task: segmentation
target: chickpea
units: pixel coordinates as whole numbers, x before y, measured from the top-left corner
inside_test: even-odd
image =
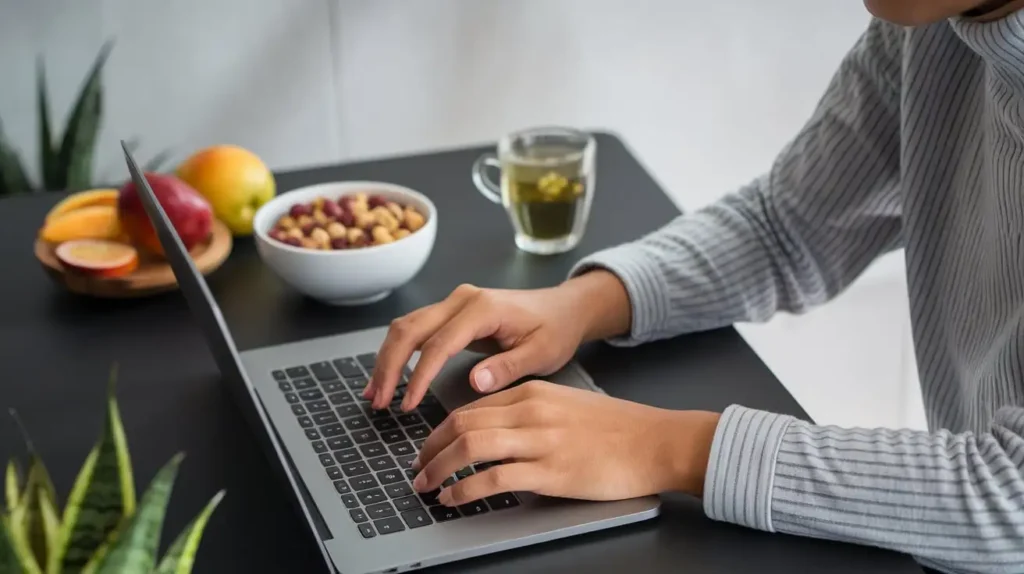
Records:
[[[304,238],[304,235],[301,229],[297,227],[293,227],[287,230],[287,237],[289,237],[300,240]]]
[[[395,240],[400,240],[411,235],[411,231],[405,228],[398,228],[393,234]]]
[[[347,240],[350,246],[354,246],[361,245],[365,240],[365,234],[363,230],[359,228],[350,228],[347,232]]]
[[[313,218],[315,222],[321,225],[326,225],[330,220],[322,209],[316,209],[313,213]]]
[[[372,227],[376,222],[376,218],[369,212],[357,212],[355,215],[355,222],[357,227],[364,229],[368,229]]]
[[[347,230],[344,225],[338,222],[332,222],[325,228],[331,239],[341,238],[345,238],[347,235]]]
[[[300,215],[296,220],[297,225],[300,227],[305,227],[316,222],[310,215]]]
[[[399,220],[395,218],[391,212],[385,207],[381,206],[373,209],[370,213],[375,218],[377,225],[382,226],[392,233],[399,228]]]
[[[324,229],[319,227],[312,230],[310,237],[317,245],[320,249],[325,249],[329,248],[331,242],[331,238],[328,232]]]
[[[414,232],[422,228],[425,223],[424,217],[412,208],[407,207],[405,211],[405,225],[409,230]]]
[[[401,206],[394,202],[387,202],[386,207],[397,220],[400,224],[403,220],[404,216],[403,210]]]
[[[295,219],[285,214],[278,222],[278,227],[287,230],[293,228],[297,226]]]
[[[395,238],[391,234],[389,230],[382,226],[378,225],[372,229],[372,236],[375,244],[384,244],[394,242]]]

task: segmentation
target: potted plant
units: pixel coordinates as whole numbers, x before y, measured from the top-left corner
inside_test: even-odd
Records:
[[[156,474],[141,499],[137,502],[131,461],[115,395],[117,365],[111,371],[107,394],[107,409],[103,428],[96,443],[86,458],[62,510],[45,466],[22,427],[29,453],[28,472],[23,476],[17,461],[12,459],[7,465],[4,481],[5,508],[0,517],[0,573],[36,574],[190,574],[206,523],[225,494],[219,491],[174,541],[162,558],[157,556],[165,513],[183,454],[176,454]]]
[[[37,60],[37,104],[39,139],[39,165],[41,176],[38,185],[32,184],[20,155],[5,133],[0,120],[0,197],[36,191],[79,191],[88,189],[94,185],[93,178],[94,152],[103,116],[103,90],[101,72],[113,47],[113,41],[107,41],[100,50],[84,82],[68,118],[61,138],[51,130],[48,93],[42,57]],[[168,151],[163,151],[145,165],[146,171],[156,171],[168,158]],[[137,148],[137,140],[131,140],[130,145]]]

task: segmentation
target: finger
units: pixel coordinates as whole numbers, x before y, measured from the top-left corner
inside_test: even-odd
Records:
[[[521,344],[505,352],[497,354],[481,361],[471,370],[470,377],[471,385],[480,393],[494,392],[502,389],[525,376],[539,374],[549,374],[543,372],[545,363],[549,363],[549,349],[538,338],[529,338]]]
[[[540,432],[529,429],[505,428],[490,428],[481,430],[475,430],[459,436],[424,466],[413,482],[413,487],[420,492],[427,492],[440,487],[445,480],[459,470],[476,463],[500,461],[510,459],[520,460],[538,458],[543,455],[545,440]]]
[[[466,349],[469,344],[475,340],[490,336],[497,331],[501,319],[497,308],[485,298],[475,298],[468,302],[452,317],[423,343],[419,359],[410,380],[402,408],[407,411],[417,406],[430,384],[451,357]]]
[[[475,431],[487,429],[513,428],[517,427],[521,414],[517,409],[501,406],[468,409],[464,407],[453,412],[436,428],[429,435],[421,447],[420,452],[413,467],[416,471],[424,467],[439,453],[446,448],[460,436]]]
[[[414,351],[456,313],[464,303],[464,296],[454,293],[442,302],[421,309],[395,320],[391,325],[380,348],[371,380],[364,392],[364,398],[373,398],[373,407],[379,409],[385,408],[391,400],[402,373],[403,368],[407,365]]]
[[[501,493],[519,491],[530,491],[534,492],[553,489],[551,474],[537,462],[516,462],[498,465],[458,481],[454,485],[445,488],[438,494],[438,501],[447,506],[455,506],[468,503]]]

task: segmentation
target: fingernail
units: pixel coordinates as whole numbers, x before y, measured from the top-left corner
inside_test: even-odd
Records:
[[[422,491],[426,484],[426,479],[425,475],[421,472],[415,477],[413,484],[414,489],[418,491]]]
[[[485,392],[491,389],[494,385],[494,376],[488,369],[484,368],[475,373],[475,381],[478,391]]]
[[[411,464],[411,469],[415,471],[419,471],[420,469],[420,460],[418,454],[417,456]]]
[[[406,397],[402,402],[401,409],[404,411],[409,411],[411,408],[411,402],[407,395]]]
[[[367,386],[364,390],[362,394],[363,398],[369,399],[373,397],[375,393],[374,388],[372,384]]]
[[[450,492],[450,488],[443,488],[437,496],[437,500],[443,505],[447,506],[451,506],[452,501]]]

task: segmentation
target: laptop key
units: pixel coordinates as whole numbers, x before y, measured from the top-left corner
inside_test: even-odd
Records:
[[[403,426],[412,426],[422,424],[423,420],[418,413],[407,413],[397,417],[397,421]]]
[[[421,399],[420,406],[441,406],[438,400],[434,394],[428,390],[425,394],[423,398]]]
[[[353,448],[337,451],[333,453],[335,459],[342,465],[350,464],[352,463],[361,461],[361,457],[358,451]]]
[[[329,467],[335,465],[333,457],[329,454],[320,454],[319,458],[321,462],[324,467]]]
[[[438,406],[421,406],[418,411],[430,426],[435,428],[440,425],[447,416],[447,412],[442,408]]]
[[[423,445],[425,441],[425,439],[421,439],[413,441],[413,443],[415,447],[418,451],[421,450]]]
[[[334,360],[333,364],[344,379],[349,379],[363,376],[363,371],[355,360],[356,359],[348,357]]]
[[[304,406],[300,404],[292,404],[291,409],[294,415],[299,416],[307,414],[307,412]]]
[[[365,429],[369,427],[370,425],[369,421],[364,417],[360,416],[360,417],[349,418],[344,421],[345,426],[350,430],[356,430]]]
[[[385,486],[385,492],[392,498],[400,498],[412,495],[414,492],[410,486],[404,481],[389,484]]]
[[[279,389],[283,392],[289,392],[293,390],[293,388],[290,382],[284,381],[279,381],[278,384],[279,385]]]
[[[404,481],[402,471],[395,469],[380,471],[375,474],[382,485],[387,485]]]
[[[367,416],[371,419],[386,418],[390,418],[391,414],[387,409],[376,410],[371,407],[367,407],[364,411]]]
[[[380,486],[376,479],[372,474],[366,474],[349,479],[349,483],[353,490],[357,492]]]
[[[399,466],[404,469],[412,469],[412,463],[418,456],[414,454],[407,455],[401,456],[396,459]]]
[[[337,381],[330,381],[322,383],[322,388],[324,392],[329,394],[338,392],[343,391],[347,391],[347,388],[343,382],[335,380]]]
[[[360,446],[360,452],[362,452],[365,457],[369,458],[381,456],[387,454],[387,453],[383,444],[379,442],[372,443]]]
[[[403,520],[408,526],[411,529],[429,525],[433,523],[428,512],[420,508],[415,508],[401,513],[401,515]]]
[[[327,445],[330,450],[340,450],[350,448],[355,445],[350,438],[346,436],[340,436],[338,437],[329,438],[327,441]]]
[[[318,454],[323,454],[329,451],[326,445],[323,441],[318,440],[311,443],[315,452]]]
[[[294,405],[300,402],[299,396],[295,393],[289,392],[284,395],[287,402],[290,404]]]
[[[351,434],[352,439],[358,444],[364,444],[379,440],[377,435],[372,429],[363,429],[365,430],[353,431]]]
[[[367,523],[362,524],[358,524],[358,528],[361,534],[365,538],[372,538],[376,536],[376,532],[371,524]]]
[[[365,510],[372,519],[381,519],[397,515],[394,508],[389,501],[383,502],[367,506]]]
[[[372,371],[375,366],[376,358],[377,357],[375,353],[369,353],[365,354],[357,355],[356,359],[359,363],[368,373]]]
[[[357,494],[359,501],[365,506],[382,502],[386,500],[386,496],[380,488],[374,488],[372,489],[362,491]]]
[[[287,376],[291,378],[307,377],[309,376],[309,372],[305,366],[296,366],[285,369]]]
[[[436,522],[444,522],[456,519],[460,517],[460,515],[457,509],[452,507],[438,506],[432,506],[428,510]]]
[[[317,386],[315,381],[311,378],[305,378],[292,381],[293,386],[297,390],[302,390],[315,389]]]
[[[457,507],[463,516],[471,516],[488,512],[490,508],[482,501],[477,500]]]
[[[412,440],[426,439],[429,436],[430,430],[427,426],[423,425],[418,426],[410,427],[404,430]]]
[[[406,496],[406,497],[394,499],[393,503],[399,512],[415,508],[421,508],[422,506],[419,500],[416,496]]]
[[[406,440],[406,436],[402,431],[398,429],[387,431],[381,432],[381,439],[385,442],[389,444],[405,441]]]
[[[367,378],[362,376],[357,377],[353,378],[346,377],[346,382],[348,386],[351,390],[361,396],[363,390],[368,384]]]
[[[340,422],[335,413],[328,411],[329,412],[316,413],[313,417],[313,421],[319,426]]]
[[[458,470],[455,474],[457,478],[461,480],[466,478],[474,474],[473,469],[467,466],[467,467]]]
[[[329,478],[332,480],[337,480],[342,478],[343,474],[341,470],[337,466],[333,466],[325,469]]]
[[[404,413],[402,406],[403,403],[402,400],[393,400],[389,406],[390,411],[396,416],[400,415]]]
[[[396,463],[390,456],[380,456],[382,457],[372,458],[367,461],[371,469],[378,471],[393,469],[398,468]]]
[[[437,498],[438,494],[440,493],[440,489],[436,489],[426,493],[420,493],[419,496],[422,501],[424,505],[429,506],[440,504]]]
[[[343,426],[339,423],[335,423],[333,424],[327,425],[320,428],[321,434],[326,438],[341,436],[345,434]]]
[[[354,522],[358,524],[366,522],[369,520],[365,512],[361,509],[351,509],[350,512],[350,516]]]
[[[305,406],[308,411],[312,413],[327,411],[331,410],[331,408],[327,401],[323,400],[316,400],[305,403]]]
[[[511,508],[519,505],[519,502],[513,493],[504,493],[487,497],[485,499],[491,509],[496,510]]]
[[[351,463],[344,465],[341,467],[347,478],[370,473],[370,470],[364,462],[360,461],[359,462]]]
[[[349,392],[345,391],[341,391],[332,394],[327,397],[330,402],[335,406],[353,402],[354,400],[353,396]]]
[[[399,456],[403,456],[413,454],[416,452],[411,443],[404,441],[403,442],[392,444],[388,447],[392,454]]]
[[[404,472],[407,479],[411,481],[415,480],[415,476],[416,477],[418,473],[417,472],[410,469],[406,469]]]
[[[404,531],[405,527],[401,520],[396,516],[378,520],[373,522],[375,529],[382,535],[384,535],[396,532]]]
[[[381,417],[373,420],[373,425],[377,430],[382,431],[392,430],[398,428],[398,422],[394,419],[390,417],[385,418]]]
[[[314,428],[315,425],[312,419],[308,416],[300,416],[297,420],[301,428],[306,429]]]
[[[318,389],[309,389],[303,390],[298,393],[300,398],[304,401],[310,401],[324,398],[323,392]]]
[[[333,484],[336,490],[340,494],[349,494],[352,490],[347,482],[343,480],[334,480]]]
[[[353,509],[359,507],[359,502],[355,496],[351,494],[345,494],[341,496],[341,499],[346,508]]]
[[[285,372],[281,370],[273,370],[272,373],[273,378],[278,381],[287,381],[287,376]]]
[[[344,418],[355,416],[362,414],[362,411],[357,404],[349,403],[350,404],[345,404],[338,407],[335,410],[339,417]]]
[[[337,380],[338,376],[334,369],[329,362],[324,361],[311,364],[309,368],[315,378],[322,382],[324,381]]]
[[[453,477],[449,476],[449,477],[445,479],[442,483],[442,487],[446,488],[452,486],[456,483],[456,481]]]
[[[305,429],[304,432],[306,436],[309,440],[316,440],[321,438],[320,433],[315,429]]]

